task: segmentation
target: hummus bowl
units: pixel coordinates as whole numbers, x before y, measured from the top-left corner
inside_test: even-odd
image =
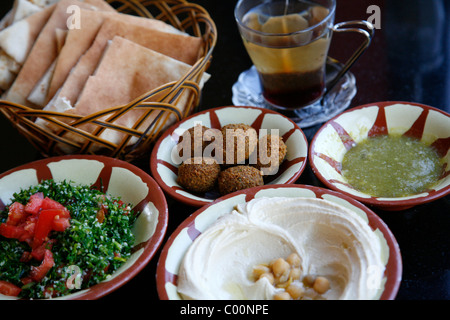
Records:
[[[132,206],[132,210],[139,213],[131,229],[136,243],[132,244],[131,255],[112,275],[101,282],[86,289],[80,290],[74,293],[52,299],[85,300],[91,300],[100,298],[114,291],[126,283],[141,271],[153,257],[161,245],[166,232],[168,221],[168,209],[164,193],[152,177],[142,170],[127,162],[109,157],[89,155],[74,155],[47,158],[29,163],[7,171],[0,175],[0,204],[3,211],[5,206],[10,204],[13,194],[39,184],[44,181],[51,180],[58,182],[70,182],[75,185],[92,186],[99,190]],[[17,298],[0,294],[0,300]],[[105,220],[107,222],[107,211]]]
[[[212,202],[221,196],[216,190],[200,194],[189,191],[182,187],[177,181],[179,167],[182,161],[174,156],[177,144],[181,141],[180,137],[189,129],[199,124],[211,129],[219,129],[226,125],[233,124],[243,124],[251,126],[259,133],[266,132],[270,133],[276,130],[277,134],[282,138],[287,148],[287,152],[284,160],[276,173],[267,177],[263,183],[268,184],[292,184],[300,177],[306,165],[307,160],[308,146],[307,140],[302,130],[290,119],[274,111],[255,107],[239,106],[226,106],[204,110],[185,119],[169,128],[157,141],[151,155],[150,162],[150,167],[152,175],[166,193],[176,200],[195,207],[199,207]]]
[[[324,293],[324,299],[355,299],[349,292],[357,291],[372,282],[366,277],[376,270],[380,271],[378,284],[372,287],[371,299],[394,299],[398,291],[402,273],[402,262],[399,248],[395,238],[383,221],[372,211],[362,204],[347,196],[332,190],[306,185],[268,185],[242,190],[225,196],[199,209],[182,223],[169,238],[161,253],[157,269],[157,288],[160,299],[188,299],[200,294],[204,299],[261,299],[270,298],[273,288],[261,279],[252,284],[251,271],[255,264],[287,255],[293,247],[299,254],[303,273],[324,274],[331,282],[330,294]],[[371,254],[360,246],[357,238],[344,239],[349,234],[356,234],[360,228],[369,234],[376,249],[375,260],[363,261]],[[338,208],[346,213],[336,220],[316,213],[309,205],[316,202],[322,202],[326,204],[324,212],[327,206]],[[245,227],[234,229],[233,224],[224,229],[219,226],[237,216],[239,220],[253,211],[252,207],[257,209],[251,215],[252,223],[248,224],[240,222],[236,224]],[[306,210],[293,212],[284,203],[292,204],[297,202],[301,204],[298,208],[310,208]],[[350,229],[345,221],[351,221],[350,215],[359,221],[357,230]],[[208,248],[208,256],[195,261],[196,254],[202,252],[202,248]],[[372,265],[373,261],[381,261],[381,266]],[[270,224],[266,224],[261,217],[269,218]],[[362,277],[363,281],[350,279],[354,277]],[[196,279],[189,291],[191,279]],[[212,296],[204,292],[211,288]],[[284,212],[288,212],[287,219],[283,219]],[[202,273],[200,278],[195,277],[195,273]],[[236,231],[226,234],[225,229]],[[216,292],[224,292],[219,298]],[[274,228],[266,228],[273,223]],[[196,266],[190,270],[189,265]],[[337,231],[342,228],[343,232]]]
[[[389,101],[363,105],[348,110],[328,121],[321,127],[311,141],[309,153],[309,162],[314,173],[322,183],[329,188],[343,193],[366,204],[385,210],[392,211],[402,210],[438,199],[450,194],[450,115],[436,108],[417,103]],[[421,191],[405,195],[387,196],[375,195],[356,187],[344,177],[342,166],[346,153],[354,147],[372,137],[385,137],[389,135],[410,139],[434,148],[442,168],[433,183]],[[407,166],[411,175],[421,175],[424,165]],[[398,154],[394,154],[392,158],[406,156],[406,148],[399,149]],[[419,153],[412,153],[411,160],[420,165]],[[398,174],[400,169],[395,169],[388,174],[393,176]],[[406,184],[406,174],[402,174],[400,182]],[[375,159],[381,159],[380,153],[373,152]],[[428,177],[423,178],[416,178],[412,181],[421,181]],[[391,165],[389,159],[386,164]],[[366,181],[370,183],[374,181]]]

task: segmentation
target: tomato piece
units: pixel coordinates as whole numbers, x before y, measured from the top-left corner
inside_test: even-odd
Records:
[[[55,289],[55,287],[52,283],[51,285],[47,285],[44,290],[43,293],[45,297],[56,297],[58,293]]]
[[[7,224],[16,226],[25,220],[28,215],[25,211],[25,206],[22,204],[18,202],[14,202],[14,203],[10,205],[8,215],[7,221],[6,222]]]
[[[33,241],[33,233],[31,233],[26,230],[24,230],[23,234],[18,238],[17,239],[22,242],[27,242],[31,247],[31,245]]]
[[[38,220],[38,216],[29,216],[26,221],[22,224],[19,226],[21,226],[27,231],[31,234],[34,234],[35,226]]]
[[[34,248],[33,249],[30,255],[35,259],[39,261],[41,261],[44,259],[45,253],[48,248],[49,251],[52,247],[54,242],[54,240],[50,240]]]
[[[24,241],[29,243],[32,241],[34,233],[34,227],[35,221],[26,219],[26,221],[16,226],[5,223],[0,224],[0,234],[6,238],[12,239],[16,239],[20,241]]]
[[[100,208],[97,213],[96,217],[99,222],[99,223],[103,223],[106,215],[107,213],[107,207],[101,203]]]
[[[30,261],[31,261],[32,257],[30,252],[26,251],[24,251],[20,259],[18,260],[21,262],[26,263]]]
[[[40,246],[45,240],[52,229],[53,223],[56,217],[62,215],[63,210],[59,209],[45,209],[39,214],[39,218],[36,224],[35,229],[34,239],[33,246],[34,247]]]
[[[42,202],[41,208],[42,210],[51,209],[59,209],[63,211],[59,217],[70,218],[70,213],[66,207],[60,203],[54,200],[47,197],[45,197]]]
[[[5,224],[7,223],[2,223],[0,226],[0,235],[1,235],[6,238],[14,239],[18,239],[26,233],[26,232],[24,229],[24,228],[16,226]]]
[[[47,249],[45,249],[44,257],[43,260],[40,265],[36,267],[32,266],[30,271],[29,278],[35,282],[38,282],[42,280],[54,265],[55,264],[54,262],[53,255],[51,251]]]
[[[38,261],[42,261],[44,259],[45,251],[46,250],[45,245],[40,245],[32,250],[30,254],[32,258],[33,258]]]
[[[44,197],[43,193],[41,191],[30,196],[30,198],[28,202],[25,206],[25,212],[27,212],[29,214],[37,215],[39,212],[41,208]]]
[[[0,280],[0,294],[2,294],[8,296],[18,296],[21,291],[21,288],[9,282]]]
[[[61,232],[65,231],[69,226],[70,228],[70,222],[68,218],[61,218],[53,220],[52,226],[52,230],[56,231]]]

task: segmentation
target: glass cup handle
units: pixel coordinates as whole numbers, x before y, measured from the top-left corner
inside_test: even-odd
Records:
[[[359,33],[365,36],[365,40],[345,64],[333,80],[328,83],[324,96],[331,91],[334,87],[339,81],[353,65],[369,46],[371,42],[375,32],[375,28],[373,24],[367,21],[363,20],[353,20],[355,21],[350,21],[338,23],[333,26],[333,32],[354,32]],[[357,26],[365,27],[365,29],[358,27]]]

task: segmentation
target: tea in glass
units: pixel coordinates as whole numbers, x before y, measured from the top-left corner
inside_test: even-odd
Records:
[[[263,96],[270,104],[283,109],[296,109],[313,103],[322,97],[325,89],[325,66],[331,39],[334,16],[334,7],[331,1],[314,2],[301,0],[282,0],[278,1],[247,1],[236,6],[236,16],[244,44],[250,57],[258,72],[263,90]]]

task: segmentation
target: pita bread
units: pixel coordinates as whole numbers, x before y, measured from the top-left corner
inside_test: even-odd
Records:
[[[83,116],[92,114],[111,107],[125,105],[139,97],[143,94],[167,83],[179,80],[183,76],[190,70],[191,66],[150,49],[144,47],[124,38],[116,36],[109,43],[94,75],[89,77],[75,106],[71,109],[65,104],[66,112]],[[136,124],[138,119],[144,114],[144,110],[132,110],[115,121],[116,124],[131,128]],[[106,130],[102,133],[101,138],[118,144],[124,136],[120,133],[112,130]],[[184,93],[178,101],[177,107],[182,113],[189,95]],[[157,111],[144,121],[140,127],[146,127],[155,119],[159,112]],[[92,124],[83,125],[82,129],[91,132],[95,129]],[[80,141],[80,137],[73,136],[71,140]],[[209,75],[204,75],[204,82],[208,79]],[[155,100],[162,97],[154,97]]]
[[[13,24],[0,32],[0,88],[6,90],[11,86],[20,70],[20,69],[32,47],[35,40],[51,14],[53,8],[49,7],[22,20]]]
[[[14,80],[16,75],[14,71],[20,69],[20,66],[12,59],[5,53],[2,51],[0,51],[0,89],[5,90],[7,90],[11,84]]]
[[[8,88],[14,80],[15,76],[16,75],[7,69],[4,69],[1,65],[0,67],[0,86],[1,92],[2,92]]]
[[[53,4],[61,0],[26,0],[29,1],[29,2],[41,7],[45,7]]]
[[[57,57],[57,46],[55,28],[67,29],[67,20],[71,14],[67,13],[67,8],[71,5],[76,5],[82,8],[94,10],[99,10],[90,4],[74,0],[62,0],[56,4],[49,19],[41,31],[34,44],[19,74],[6,95],[6,100],[27,106],[27,98],[35,86],[48,70]]]
[[[15,0],[12,10],[12,15],[11,24],[13,24],[16,22],[21,20],[42,10],[42,7],[41,7],[30,2],[26,0]]]
[[[56,35],[57,51],[60,53],[65,43],[67,34],[69,32],[66,30],[62,30],[64,29],[57,28],[55,31]]]
[[[21,65],[25,62],[26,58],[39,34],[47,22],[55,7],[51,6],[22,20],[17,22],[1,31],[0,34],[0,48],[14,60]]]
[[[58,83],[65,81],[61,77],[65,78],[64,73],[68,73],[78,59],[91,45],[105,17],[116,13],[112,12],[102,12],[80,9],[80,15],[81,19],[80,24],[80,29],[73,29],[67,30],[57,29],[57,35],[64,31],[65,33],[64,44],[60,48],[53,64],[53,68],[51,74],[47,73],[39,80],[38,84],[33,90],[27,98],[27,100],[40,108],[44,107],[51,88],[51,82]],[[61,41],[56,41],[61,45]]]
[[[16,22],[21,20],[33,14],[38,12],[47,7],[59,1],[60,0],[15,0],[13,5],[10,11],[1,19],[0,24],[0,30],[1,30],[11,25]]]
[[[54,62],[47,71],[34,88],[28,97],[28,101],[35,106],[42,106],[45,102],[44,100],[47,94],[49,87],[50,80],[55,72],[56,62]],[[57,50],[60,51],[64,45],[67,33],[67,30],[57,28],[55,31],[56,35]]]
[[[11,10],[7,12],[6,15],[1,18],[0,23],[0,31],[9,26],[12,19],[12,10]]]
[[[114,15],[117,13],[109,12],[99,12],[87,10],[81,10],[81,18],[80,29],[72,29],[67,31],[66,41],[59,54],[56,61],[55,71],[50,83],[48,84],[49,90],[45,97],[43,105],[45,105],[48,101],[48,96],[53,97],[55,93],[64,82],[67,76],[80,57],[82,55],[87,51],[93,42],[103,22],[108,16]]]
[[[54,98],[47,105],[59,97],[63,97],[75,104],[77,98],[89,76],[93,73],[107,44],[115,35],[123,37],[143,46],[154,50],[191,65],[197,61],[202,47],[202,39],[173,31],[174,28],[158,20],[142,18],[120,14],[106,18],[99,30],[92,45],[82,57],[78,60],[78,56],[70,46],[68,42],[66,42],[68,50],[62,52],[58,60],[64,61],[61,66],[57,65],[48,94],[48,98]]]
[[[32,1],[24,0],[15,0],[13,6],[4,17],[0,20],[0,31],[7,27],[16,22],[36,12],[40,11],[43,7],[36,6]]]
[[[89,5],[91,5],[91,9],[95,9],[101,11],[107,11],[116,12],[116,10],[104,0],[80,0]],[[56,1],[54,0],[46,0],[49,1]],[[55,0],[58,1],[60,0]]]
[[[28,98],[29,106],[31,102],[33,107],[37,107],[43,104],[43,99],[48,91],[48,84],[54,72],[55,68],[55,62],[51,64],[51,65],[48,69],[44,75],[40,80],[34,87]]]

